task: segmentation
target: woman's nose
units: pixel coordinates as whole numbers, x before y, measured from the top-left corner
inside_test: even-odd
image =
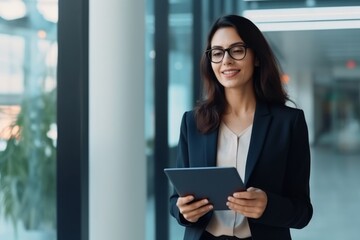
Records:
[[[231,57],[228,51],[225,51],[223,59],[223,64],[227,64],[231,63],[229,64],[233,63],[234,59]]]

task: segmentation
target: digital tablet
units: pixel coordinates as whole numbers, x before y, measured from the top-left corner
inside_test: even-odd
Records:
[[[179,195],[180,196],[194,195],[195,200],[207,198],[214,207],[214,210],[230,210],[226,205],[228,196],[232,196],[234,192],[244,191],[245,187],[244,184],[235,167],[198,167],[194,168],[166,168],[163,170]]]

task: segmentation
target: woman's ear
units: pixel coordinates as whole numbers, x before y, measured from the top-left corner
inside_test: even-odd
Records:
[[[256,67],[260,66],[260,64],[258,58],[256,58],[255,61],[254,66]]]

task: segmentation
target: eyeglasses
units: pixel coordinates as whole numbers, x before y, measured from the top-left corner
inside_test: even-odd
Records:
[[[246,55],[246,51],[248,47],[249,46],[243,45],[235,45],[231,47],[226,49],[218,48],[213,48],[206,51],[207,56],[211,62],[216,63],[220,63],[223,59],[225,55],[225,52],[229,52],[227,53],[231,56],[230,57],[236,60],[240,60],[244,59]]]

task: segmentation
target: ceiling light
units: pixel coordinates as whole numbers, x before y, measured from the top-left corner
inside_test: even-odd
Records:
[[[280,31],[303,30],[339,29],[351,29],[360,28],[360,7],[356,6],[351,7],[332,7],[310,8],[301,8],[279,9],[253,10],[247,10],[243,12],[243,15],[251,20],[263,31]]]
[[[13,20],[17,19],[22,18],[25,16],[26,16],[26,8],[25,3],[21,0],[14,0],[12,1],[0,1],[0,17],[1,17],[6,20]]]

